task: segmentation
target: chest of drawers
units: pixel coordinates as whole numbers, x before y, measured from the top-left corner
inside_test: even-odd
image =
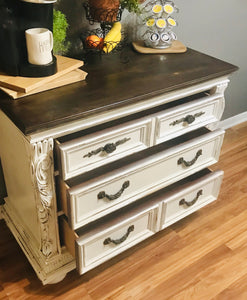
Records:
[[[3,174],[1,193],[1,213],[42,282],[53,283],[63,279],[66,273],[76,268],[82,274],[115,256],[159,231],[217,199],[224,171],[211,172],[208,168],[218,160],[225,131],[216,128],[224,109],[224,93],[229,81],[228,76],[236,70],[235,66],[190,49],[183,55],[140,55],[130,49],[128,53],[129,63],[123,63],[118,55],[103,57],[99,63],[85,66],[88,76],[87,81],[13,101],[2,93],[0,97],[0,155]]]

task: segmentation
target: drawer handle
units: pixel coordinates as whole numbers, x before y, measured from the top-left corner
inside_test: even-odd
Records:
[[[170,126],[174,126],[180,123],[185,122],[188,124],[190,124],[194,122],[196,118],[201,116],[202,115],[206,113],[204,112],[201,112],[197,113],[193,115],[187,115],[187,116],[180,119],[176,120],[169,124]]]
[[[97,154],[101,152],[105,152],[109,154],[115,151],[117,147],[118,146],[125,143],[126,142],[130,140],[130,138],[125,138],[123,139],[118,141],[114,143],[108,143],[103,147],[101,147],[95,150],[93,150],[82,157],[86,158],[84,157],[90,157]]]
[[[108,245],[108,244],[112,243],[116,245],[118,245],[125,241],[128,237],[131,232],[134,231],[134,225],[131,225],[127,230],[127,231],[121,238],[117,239],[111,239],[110,237],[105,239],[103,243],[104,245]]]
[[[187,167],[192,166],[202,154],[202,150],[200,150],[202,149],[198,150],[195,157],[190,161],[183,160],[185,159],[182,157],[178,159],[177,163],[178,165],[183,164]]]
[[[203,194],[202,189],[198,191],[196,196],[192,201],[188,202],[183,198],[184,199],[180,200],[179,204],[180,206],[185,205],[188,207],[193,206],[197,201],[199,197]]]
[[[130,183],[129,181],[125,181],[122,185],[121,189],[115,194],[113,195],[109,195],[104,192],[106,191],[102,191],[98,193],[98,199],[101,199],[106,198],[111,201],[116,199],[120,197],[125,189],[129,187]]]

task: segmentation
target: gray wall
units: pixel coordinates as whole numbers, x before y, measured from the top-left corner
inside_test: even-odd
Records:
[[[237,65],[240,69],[230,77],[231,82],[226,92],[226,108],[223,117],[225,119],[247,111],[247,0],[241,0],[175,0],[176,5],[179,7],[180,11],[177,17],[179,25],[176,31],[179,40],[180,40],[189,47],[200,51]]]
[[[238,66],[240,69],[230,77],[231,82],[226,92],[226,108],[223,117],[225,119],[247,111],[247,0],[174,0],[175,4],[180,8],[180,13],[175,16],[179,24],[176,31],[179,40],[183,42],[186,46],[213,56],[231,63]],[[85,19],[83,7],[82,6],[82,0],[58,0],[57,7],[66,13],[70,26],[68,33],[73,43],[74,48],[73,51],[80,51],[79,33],[89,24]],[[127,19],[129,24],[129,18],[123,18],[123,24]]]

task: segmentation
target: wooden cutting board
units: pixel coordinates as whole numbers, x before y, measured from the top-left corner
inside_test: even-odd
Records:
[[[137,41],[132,43],[134,49],[140,53],[146,54],[150,54],[175,53],[183,53],[187,51],[187,49],[185,45],[181,42],[177,40],[175,40],[174,42],[173,40],[171,47],[163,49],[159,49],[151,48],[145,46],[143,41]]]
[[[2,90],[9,95],[14,99],[17,99],[30,95],[44,91],[59,87],[69,84],[84,80],[86,78],[87,74],[86,72],[79,69],[76,69],[66,74],[52,80],[44,85],[30,91],[31,92],[25,93],[16,91],[2,87],[0,87],[1,91]]]
[[[58,72],[53,75],[45,77],[38,77],[36,78],[32,77],[10,76],[2,74],[0,74],[0,87],[4,87],[18,92],[27,93],[31,92],[31,91],[40,87],[43,86],[51,81],[76,69],[84,65],[83,61],[56,55],[57,60],[57,71]]]

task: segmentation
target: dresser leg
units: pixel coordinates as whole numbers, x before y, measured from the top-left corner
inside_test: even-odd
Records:
[[[66,277],[67,273],[63,274],[65,273],[61,274],[60,274],[55,277],[53,278],[55,279],[51,279],[48,284],[55,284],[60,282]]]
[[[48,259],[43,254],[37,246],[33,238],[22,224],[22,222],[16,214],[15,210],[13,210],[11,206],[8,206],[8,200],[2,209],[2,216],[13,235],[24,253],[32,266],[38,277],[44,285],[58,282],[62,280],[66,275],[69,272],[75,268],[75,260],[68,251],[64,248],[62,248],[59,254],[53,256],[52,258]]]

